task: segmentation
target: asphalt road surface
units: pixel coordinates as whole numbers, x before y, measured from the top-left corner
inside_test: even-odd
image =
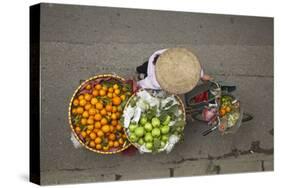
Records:
[[[41,113],[41,184],[54,184],[141,179],[231,173],[265,171],[273,171],[273,23],[273,18],[233,16],[231,15],[203,14],[142,10],[47,4],[41,4]],[[238,85],[237,93],[241,100],[245,111],[254,114],[254,120],[242,125],[236,134],[222,136],[217,132],[213,133],[206,137],[201,136],[202,131],[206,129],[206,125],[198,122],[188,122],[185,131],[185,142],[179,145],[169,154],[136,154],[132,156],[127,156],[122,154],[110,155],[104,155],[96,154],[85,149],[75,149],[70,139],[71,131],[68,124],[68,105],[71,98],[80,81],[88,78],[94,75],[106,73],[115,73],[126,78],[134,77],[136,66],[142,64],[155,50],[171,47],[185,47],[190,49],[198,56],[205,71],[213,76],[217,80],[230,81]]]

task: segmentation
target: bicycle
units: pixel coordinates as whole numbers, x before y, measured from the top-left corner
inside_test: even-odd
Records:
[[[235,133],[241,125],[242,123],[250,121],[255,117],[252,114],[245,112],[241,105],[241,102],[238,97],[231,93],[236,90],[236,86],[232,84],[224,82],[207,81],[202,84],[197,86],[191,91],[185,94],[184,95],[186,106],[186,110],[187,116],[195,120],[207,123],[211,127],[204,131],[201,135],[206,136],[212,132],[218,129],[222,134]],[[221,101],[226,98],[231,99],[231,104],[229,105],[239,108],[239,116],[240,117],[236,118],[235,124],[228,119],[230,116],[229,114],[228,117],[222,116],[220,109],[221,109],[222,105]],[[236,110],[236,117],[238,113],[238,110]],[[231,123],[233,124],[230,128]]]

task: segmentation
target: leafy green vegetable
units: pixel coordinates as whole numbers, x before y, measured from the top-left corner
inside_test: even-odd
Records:
[[[174,125],[169,128],[171,128],[170,132],[173,134],[177,135],[181,138],[182,138],[184,134],[183,129],[184,131],[185,121],[183,120],[179,120],[181,121],[177,121]]]
[[[111,99],[110,99],[107,97],[98,96],[96,97],[99,101],[100,99],[104,106],[105,105],[110,104],[111,103]]]
[[[120,105],[122,109],[124,109],[126,105],[127,101],[128,100],[123,100],[125,101],[122,101]]]
[[[168,117],[169,116],[166,112],[162,111],[160,114],[159,119],[161,123],[162,125]]]
[[[114,79],[109,80],[104,82],[102,82],[102,86],[111,87],[113,87],[114,84],[118,84],[116,85],[121,86],[120,82]]]
[[[153,143],[152,152],[154,153],[158,152],[158,151],[161,147],[161,140],[157,138],[155,138],[153,139]]]
[[[122,132],[120,131],[116,131],[115,134],[117,140],[122,137]]]
[[[168,115],[167,114],[163,121],[161,121],[163,125],[169,125],[171,119],[172,118]]]
[[[120,124],[123,125],[124,125],[124,120],[125,120],[124,116],[120,116],[122,117],[119,119]]]
[[[107,146],[108,142],[108,138],[104,137],[102,140],[101,146],[102,145],[103,146]]]
[[[90,142],[90,139],[88,138],[85,139],[85,143],[87,146]]]
[[[170,107],[173,103],[172,99],[171,101],[170,101],[162,108],[164,109]]]
[[[135,96],[130,102],[131,107],[135,107],[136,105],[137,98]]]
[[[79,126],[81,130],[81,131],[85,131],[87,128],[87,126],[83,125],[79,125]]]
[[[125,83],[123,83],[123,87],[125,90],[126,91],[132,91],[132,87],[131,84]]]
[[[80,115],[76,115],[76,116],[72,118],[72,123],[75,125],[79,123],[81,119],[82,116]]]
[[[179,108],[179,105],[177,104],[172,105],[169,109],[168,107],[167,111],[169,115],[174,114],[176,114]]]
[[[146,116],[148,120],[150,120],[154,117],[156,117],[157,113],[157,106],[155,106],[151,108],[146,112]]]
[[[171,116],[170,117],[171,120],[175,120],[177,118],[175,114],[176,114],[179,109],[179,105],[177,104],[172,105],[170,108],[169,108],[165,110],[162,110],[159,118],[161,122],[164,122],[166,120],[167,116]]]

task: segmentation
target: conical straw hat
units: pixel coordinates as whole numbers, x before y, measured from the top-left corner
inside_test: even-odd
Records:
[[[193,53],[188,50],[184,48],[170,48],[162,53],[157,60],[155,72],[156,72],[156,78],[161,88],[171,93],[180,94],[186,93],[194,88],[197,84],[200,78],[201,67],[198,59]]]

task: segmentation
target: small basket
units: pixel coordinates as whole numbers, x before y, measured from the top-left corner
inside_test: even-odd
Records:
[[[229,96],[233,98],[234,99],[238,100],[239,102],[239,118],[236,122],[234,126],[227,129],[222,133],[224,134],[233,134],[237,132],[240,127],[242,123],[244,109],[241,106],[241,101],[239,100],[238,99],[237,97],[231,94],[227,93],[224,93],[221,95],[225,96]]]
[[[94,76],[86,80],[82,83],[79,86],[75,91],[71,99],[69,104],[68,115],[69,124],[72,131],[77,141],[83,146],[87,149],[94,152],[102,154],[114,154],[119,153],[123,151],[128,148],[131,144],[132,143],[128,142],[130,140],[124,142],[123,147],[115,151],[102,151],[94,149],[88,146],[83,142],[81,140],[75,131],[73,127],[72,121],[71,118],[71,114],[73,101],[75,97],[79,91],[84,85],[90,81],[95,80],[101,78],[113,78],[122,82],[126,81],[125,80],[125,79],[116,75],[108,74],[104,74],[100,75]],[[124,130],[125,132],[125,129]]]

